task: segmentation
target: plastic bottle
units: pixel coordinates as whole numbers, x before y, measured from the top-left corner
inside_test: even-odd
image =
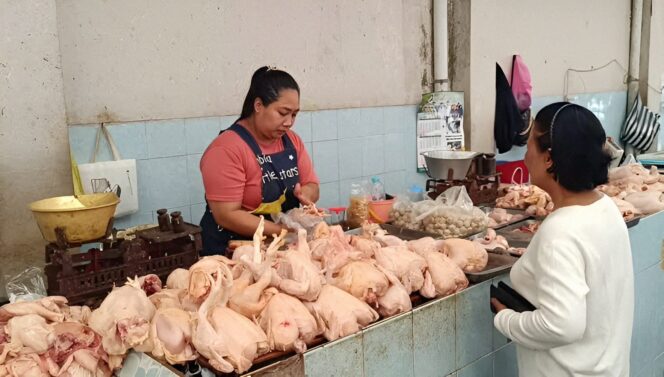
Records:
[[[409,188],[408,193],[408,198],[413,202],[418,202],[423,200],[424,198],[424,190],[419,186],[414,184]]]
[[[385,200],[386,198],[384,186],[382,182],[379,177],[375,176],[371,178],[372,185],[372,189],[371,193],[373,202],[374,201],[378,201]]]

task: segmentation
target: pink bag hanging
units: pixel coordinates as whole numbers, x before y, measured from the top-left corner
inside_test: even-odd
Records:
[[[520,55],[513,55],[511,84],[511,88],[518,107],[520,112],[523,112],[529,108],[530,108],[532,101],[532,91],[531,76],[528,69]]]

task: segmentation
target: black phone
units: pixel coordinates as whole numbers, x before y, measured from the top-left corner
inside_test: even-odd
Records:
[[[507,307],[517,312],[532,311],[536,309],[534,305],[508,285],[503,282],[499,282],[497,286],[492,284],[490,287],[490,297],[497,299]],[[491,311],[496,314],[496,310],[491,304]]]

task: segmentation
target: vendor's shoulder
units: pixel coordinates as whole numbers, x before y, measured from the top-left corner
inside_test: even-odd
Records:
[[[215,147],[219,147],[235,149],[240,148],[244,145],[241,137],[235,132],[230,130],[226,130],[221,133],[214,139],[210,145],[211,148]]]

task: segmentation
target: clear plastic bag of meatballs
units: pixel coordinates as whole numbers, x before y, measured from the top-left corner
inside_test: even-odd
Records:
[[[487,215],[480,209],[474,206],[464,186],[456,186],[448,189],[438,196],[435,201],[435,205],[433,205],[426,211],[421,213],[416,219],[420,224],[420,230],[431,233],[435,233],[440,235],[444,238],[464,238],[469,236],[486,230],[488,222]]]
[[[398,195],[390,213],[390,218],[392,221],[393,225],[404,228],[414,230],[420,230],[420,222],[416,221],[417,211],[414,204],[407,195]]]

